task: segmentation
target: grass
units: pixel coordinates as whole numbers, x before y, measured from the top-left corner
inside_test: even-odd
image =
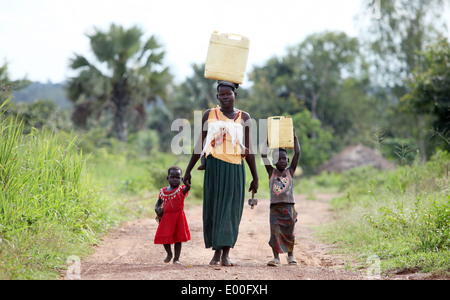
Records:
[[[135,218],[154,217],[154,208],[160,188],[169,185],[166,179],[168,167],[175,165],[181,167],[184,171],[189,162],[190,155],[175,155],[171,153],[165,153],[155,152],[148,156],[143,156],[134,152],[131,147],[124,146],[121,148],[96,150],[89,160],[88,171],[95,180],[97,185],[102,187],[103,194],[110,198],[111,210],[116,211],[115,215],[122,220]],[[186,206],[202,204],[203,181],[204,171],[195,170],[199,162],[191,173],[192,179],[192,185],[189,197],[186,200]],[[264,165],[257,163],[260,188],[256,197],[263,198],[268,198],[268,176]],[[249,188],[252,177],[247,165],[246,168],[246,189]],[[251,194],[246,191],[246,195],[250,198]]]
[[[448,170],[450,163],[450,157],[448,153],[439,152],[427,163],[416,162],[413,166],[404,166],[392,171],[380,171],[370,168],[355,169],[342,175],[343,179],[342,183],[344,195],[333,200],[332,205],[339,215],[339,220],[326,228],[322,234],[329,243],[338,243],[346,253],[354,253],[363,264],[372,254],[381,259],[381,270],[387,274],[402,272],[428,272],[439,275],[447,275],[450,270],[450,188],[450,181]]]
[[[153,152],[149,155],[139,154],[131,144],[113,144],[98,148],[88,155],[78,148],[79,138],[72,133],[33,130],[28,134],[24,134],[22,125],[18,120],[0,115],[0,279],[53,279],[59,276],[59,271],[67,266],[69,258],[74,256],[82,258],[90,252],[92,247],[107,230],[127,220],[154,216],[154,208],[160,188],[167,185],[167,169],[174,164],[186,169],[190,156]],[[339,217],[337,221],[323,229],[323,236],[328,242],[340,245],[342,250],[353,254],[360,260],[363,267],[368,258],[374,256],[380,258],[382,271],[388,274],[394,272],[431,272],[435,274],[448,274],[450,266],[449,244],[450,204],[449,153],[439,152],[427,163],[416,162],[411,166],[403,166],[391,171],[368,168],[353,169],[343,174],[328,174],[306,178],[296,179],[295,194],[309,194],[312,199],[315,193],[338,193],[343,194],[331,202]],[[186,206],[202,204],[203,171],[192,170],[192,188]],[[262,162],[257,159],[260,187],[256,198],[269,198],[268,177]],[[250,186],[251,176],[247,166],[246,187]]]
[[[34,131],[27,135],[23,135],[23,126],[18,120],[8,117],[0,121],[0,279],[39,279],[56,278],[58,274],[57,270],[66,264],[66,258],[72,255],[84,256],[89,250],[88,245],[96,242],[100,232],[109,227],[110,219],[103,209],[102,197],[85,171],[85,157],[76,147],[76,136],[72,134],[57,134],[50,132]]]

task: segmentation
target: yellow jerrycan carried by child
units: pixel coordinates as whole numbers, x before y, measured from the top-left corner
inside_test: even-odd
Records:
[[[211,36],[205,67],[204,77],[208,79],[221,80],[229,81],[234,83],[241,84],[243,83],[247,65],[250,42],[248,38],[235,34],[219,33],[218,31],[214,31]]]
[[[268,145],[270,149],[281,148],[293,148],[294,146],[293,123],[293,119],[289,116],[285,117],[281,116],[274,116],[268,118]]]

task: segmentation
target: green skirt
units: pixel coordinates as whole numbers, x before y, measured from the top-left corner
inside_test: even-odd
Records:
[[[203,222],[204,240],[206,248],[212,247],[213,250],[217,250],[223,247],[234,247],[238,236],[239,228],[243,210],[245,191],[245,167],[243,162],[241,165],[231,164],[215,158],[210,155],[207,159],[204,179],[203,198]]]

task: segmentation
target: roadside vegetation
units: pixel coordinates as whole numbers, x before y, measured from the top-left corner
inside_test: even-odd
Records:
[[[236,107],[250,113],[258,126],[253,128],[253,141],[260,144],[265,140],[264,121],[271,116],[291,116],[302,148],[296,193],[307,194],[311,200],[318,191],[342,195],[332,201],[337,221],[323,229],[322,237],[358,259],[363,269],[369,257],[375,256],[380,259],[383,272],[429,272],[440,275],[449,273],[449,253],[450,77],[450,46],[443,20],[443,0],[383,0],[380,10],[381,18],[360,22],[361,33],[357,38],[338,31],[315,32],[288,47],[284,55],[273,57],[257,66],[248,66],[248,85],[239,87]],[[167,169],[174,164],[186,168],[190,154],[175,155],[171,145],[182,129],[172,128],[175,120],[183,120],[179,124],[192,124],[184,149],[192,149],[197,120],[205,110],[217,105],[215,81],[204,78],[204,64],[192,64],[192,74],[179,84],[174,81],[175,75],[164,57],[169,52],[154,34],[149,35],[137,26],[126,28],[117,23],[102,29],[94,25],[88,36],[91,47],[89,55],[74,54],[67,62],[73,76],[58,84],[35,84],[25,79],[10,79],[7,61],[0,66],[0,279],[39,279],[56,278],[69,263],[68,258],[84,258],[108,230],[127,220],[152,216],[158,190],[166,184]],[[336,174],[317,173],[320,167],[338,153],[355,143],[374,148],[397,167],[392,170],[363,167]],[[202,172],[193,172],[192,188],[186,205],[200,205],[202,196]],[[258,163],[260,190],[257,197],[268,198],[268,179],[263,165]]]
[[[99,234],[108,228],[111,222],[103,207],[103,197],[86,172],[86,156],[76,148],[76,134],[64,134],[56,135],[50,132],[36,130],[24,135],[22,123],[11,117],[0,120],[0,279],[36,279],[54,276],[55,269],[65,264],[67,257],[73,254],[82,255],[88,251],[88,245],[96,242]]]
[[[412,165],[400,166],[395,170],[379,170],[369,167],[354,169],[341,174],[326,175],[332,178],[335,185],[337,182],[342,196],[333,199],[331,204],[336,213],[336,221],[322,229],[322,236],[328,243],[336,243],[341,252],[349,254],[358,262],[358,266],[365,268],[371,263],[370,257],[376,257],[380,259],[382,273],[386,274],[422,272],[442,276],[448,276],[450,269],[450,179],[449,175],[450,161],[450,153],[438,151],[426,164],[417,159]]]

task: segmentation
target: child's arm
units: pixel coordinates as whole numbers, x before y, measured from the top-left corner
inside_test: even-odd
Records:
[[[163,206],[163,200],[159,198],[155,206],[155,211],[157,215],[157,216],[161,217],[163,213],[163,209],[162,204]]]
[[[267,173],[268,171],[269,177],[270,177],[273,171],[273,168],[270,161],[267,156],[268,152],[268,148],[267,146],[268,142],[268,138],[266,136],[266,139],[261,150],[261,157],[265,166]]]
[[[295,171],[298,164],[299,159],[301,154],[301,150],[299,142],[297,137],[295,133],[295,128],[294,131],[294,154],[290,167],[290,171],[292,176],[293,176]]]

